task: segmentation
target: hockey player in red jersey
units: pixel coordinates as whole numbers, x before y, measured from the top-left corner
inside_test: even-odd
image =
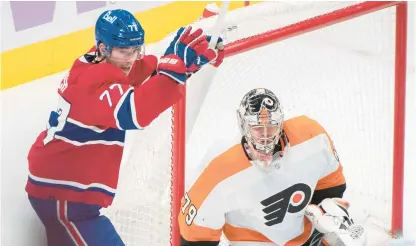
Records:
[[[181,88],[188,78],[206,64],[221,65],[224,51],[208,48],[208,38],[201,29],[181,28],[159,61],[155,56],[144,54],[144,30],[134,16],[126,10],[107,10],[99,16],[95,28],[96,45],[86,54],[75,60],[67,76],[62,80],[58,90],[59,99],[57,109],[51,112],[47,129],[40,134],[28,153],[29,175],[26,187],[30,202],[45,227],[49,246],[87,245],[92,246],[120,246],[124,244],[107,217],[100,215],[100,209],[111,205],[116,192],[126,130],[142,129],[149,125],[160,114],[182,98]]]
[[[349,204],[341,198],[347,186],[338,157],[330,137],[318,122],[305,116],[299,116],[284,121],[284,116],[278,99],[274,93],[264,88],[250,90],[243,98],[237,112],[242,137],[241,142],[232,146],[211,160],[202,172],[184,195],[178,218],[181,237],[181,246],[217,246],[223,234],[232,246],[290,246],[315,246],[323,245],[323,236],[328,244],[340,239],[347,245],[365,245],[365,231],[361,225],[354,224],[348,212]]]

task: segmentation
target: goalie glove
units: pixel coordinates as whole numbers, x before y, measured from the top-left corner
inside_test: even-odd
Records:
[[[317,230],[325,235],[325,240],[331,245],[338,245],[337,241],[341,241],[345,246],[361,246],[366,245],[366,232],[363,226],[355,223],[348,213],[349,203],[344,200],[337,198],[327,198],[318,205],[309,204],[304,215],[312,222],[312,224]]]

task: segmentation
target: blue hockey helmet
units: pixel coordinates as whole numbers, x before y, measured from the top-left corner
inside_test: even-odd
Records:
[[[111,52],[112,47],[125,47],[142,46],[144,43],[144,30],[136,18],[128,11],[121,9],[117,9],[113,10],[108,10],[102,13],[99,17],[96,23],[95,28],[95,36],[97,48],[100,43],[102,43],[107,46],[108,52],[112,53]]]

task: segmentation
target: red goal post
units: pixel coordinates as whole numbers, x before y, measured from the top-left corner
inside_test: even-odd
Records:
[[[357,4],[295,23],[287,26],[249,37],[230,43],[226,46],[226,58],[250,50],[309,32],[351,19],[386,8],[394,6],[396,8],[395,33],[395,49],[394,106],[393,169],[391,225],[390,232],[392,236],[396,238],[402,236],[403,222],[403,194],[404,172],[404,153],[405,119],[406,65],[407,19],[407,2],[401,1],[372,2],[368,1]],[[178,246],[180,239],[179,230],[177,222],[177,216],[180,209],[181,199],[184,193],[185,167],[185,118],[186,100],[185,98],[173,106],[172,119],[172,150],[171,223],[171,245]]]

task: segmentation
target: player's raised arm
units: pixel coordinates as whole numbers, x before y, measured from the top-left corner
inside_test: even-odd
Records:
[[[97,77],[104,75],[113,79],[106,79],[101,83],[99,78],[92,78],[97,82],[90,87],[92,92],[85,95],[85,109],[89,119],[90,124],[97,125],[102,125],[123,130],[140,129],[147,126],[165,110],[171,106],[180,99],[182,95],[178,84],[167,76],[159,75],[152,76],[148,81],[141,85],[131,87],[123,74],[117,76],[105,74],[113,68],[106,66],[109,64],[99,64],[89,70],[106,70],[101,73],[99,72],[91,74],[102,74]],[[113,71],[116,75],[118,71]]]
[[[100,80],[95,77],[90,79],[97,81],[92,88],[94,95],[86,106],[89,107],[94,119],[101,119],[99,124],[123,130],[140,129],[147,126],[164,111],[182,98],[182,94],[180,88],[192,74],[198,72],[201,67],[210,62],[218,63],[217,58],[217,52],[212,49],[208,49],[208,41],[202,30],[198,29],[192,32],[192,28],[180,28],[175,37],[160,60],[156,68],[156,73],[151,76],[149,80],[142,84],[134,86],[130,86],[130,82],[128,77],[122,76],[122,72],[129,73],[132,68],[131,63],[138,59],[141,55],[141,48],[135,47],[117,48],[119,47],[111,47],[111,56],[96,59],[120,64],[121,71],[114,71],[114,66],[110,67],[103,64],[98,64],[88,73],[83,76],[91,78],[91,74],[99,74]],[[98,44],[99,54],[105,54],[110,49],[102,43]],[[116,77],[112,80],[108,78]]]

